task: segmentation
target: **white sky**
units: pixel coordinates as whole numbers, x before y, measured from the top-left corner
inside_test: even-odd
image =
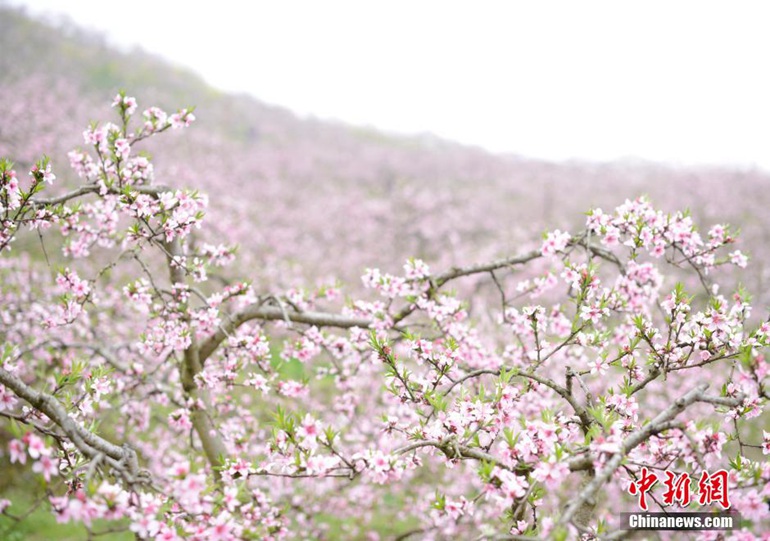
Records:
[[[443,137],[500,151],[551,159],[577,158],[599,160],[631,157],[679,163],[727,163],[770,167],[770,3],[759,1],[464,1],[393,0],[383,1],[262,1],[234,0],[184,1],[14,0],[14,4],[26,4],[33,13],[66,13],[79,25],[105,32],[112,43],[128,46],[135,44],[194,70],[219,89],[249,92],[258,98],[306,114],[406,133],[431,132]]]

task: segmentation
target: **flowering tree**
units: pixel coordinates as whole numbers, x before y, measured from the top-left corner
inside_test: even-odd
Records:
[[[122,527],[141,539],[257,539],[366,537],[527,539],[542,538],[621,538],[616,513],[644,506],[734,507],[749,521],[737,537],[753,540],[768,517],[770,433],[762,430],[762,408],[768,398],[766,348],[770,324],[752,321],[749,295],[741,290],[725,295],[714,280],[724,267],[748,265],[728,227],[717,224],[702,236],[687,213],[663,214],[644,199],[627,201],[611,213],[591,210],[583,232],[547,232],[539,249],[502,259],[435,272],[419,259],[407,260],[401,277],[368,268],[362,278],[370,296],[345,300],[337,284],[315,290],[265,291],[247,281],[227,278],[221,268],[238,265],[235,249],[206,233],[206,195],[156,184],[151,159],[137,151],[141,141],[194,121],[192,110],[168,114],[153,106],[135,128],[137,100],[120,93],[112,103],[119,116],[117,123],[94,124],[83,133],[86,149],[69,153],[81,186],[49,196],[56,175],[45,158],[21,180],[8,161],[0,163],[2,365],[0,369],[0,415],[10,433],[7,460],[28,467],[46,483],[50,508],[61,522],[78,521],[95,534]],[[723,470],[730,501],[658,499],[646,491],[650,471],[701,479]],[[61,246],[61,253],[15,254],[15,242],[31,235]],[[479,293],[465,298],[451,289],[466,281],[491,284],[494,295]],[[0,507],[8,517],[22,517],[6,499]]]

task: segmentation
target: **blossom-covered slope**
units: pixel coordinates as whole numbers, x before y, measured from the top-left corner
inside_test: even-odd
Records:
[[[102,118],[104,96],[123,88],[143,102],[167,107],[196,106],[197,124],[185,136],[167,139],[154,149],[158,182],[174,186],[191,186],[211,194],[218,232],[241,245],[241,256],[251,268],[254,278],[272,286],[310,285],[319,278],[356,282],[366,266],[397,270],[406,257],[417,256],[439,267],[502,255],[539,241],[531,232],[582,223],[581,212],[592,206],[614,207],[625,199],[647,194],[663,209],[690,208],[700,221],[726,220],[744,224],[742,248],[755,255],[755,275],[743,278],[757,291],[763,290],[766,259],[760,251],[766,237],[767,175],[758,171],[707,168],[677,169],[649,163],[551,163],[514,156],[500,156],[427,136],[397,137],[362,128],[298,116],[248,96],[223,94],[205,85],[197,76],[142,52],[120,53],[110,49],[101,37],[87,34],[63,22],[56,27],[31,19],[18,10],[1,7],[0,30],[0,62],[0,155],[11,155],[24,168],[46,152],[59,172],[68,171],[66,152],[84,143],[79,137],[84,119]]]

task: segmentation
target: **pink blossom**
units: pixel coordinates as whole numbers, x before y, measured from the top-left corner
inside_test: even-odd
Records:
[[[541,253],[546,256],[553,255],[564,250],[567,246],[572,236],[567,232],[563,232],[558,229],[554,231],[547,233],[544,241],[541,247]]]
[[[178,113],[172,114],[169,118],[169,122],[171,126],[175,129],[185,127],[189,127],[196,118],[192,113],[186,109],[181,109]]]
[[[57,475],[59,470],[59,460],[46,455],[41,455],[33,464],[32,468],[33,472],[42,473],[46,481],[50,482],[51,475]]]
[[[570,469],[566,462],[558,461],[553,456],[546,462],[539,462],[532,474],[533,478],[544,484],[548,489],[553,489],[559,486],[570,473]]]
[[[509,471],[499,468],[495,468],[491,475],[500,481],[500,490],[507,499],[512,500],[523,497],[527,492],[528,483],[524,478]]]
[[[16,397],[10,392],[3,387],[0,387],[0,411],[5,410],[10,410],[16,405],[17,401]]]
[[[24,437],[24,441],[27,443],[29,456],[36,460],[43,456],[50,456],[51,450],[46,446],[44,441],[33,433],[29,433]]]
[[[591,366],[590,371],[591,374],[595,374],[597,373],[601,375],[605,374],[607,371],[607,366],[604,361],[604,359],[597,358],[589,365]]]
[[[267,379],[263,376],[259,374],[251,373],[245,383],[245,384],[253,387],[257,390],[264,394],[269,392],[269,388],[267,384],[268,383]]]
[[[27,453],[22,440],[14,439],[9,442],[10,463],[14,463],[25,464],[27,459]]]
[[[300,438],[305,439],[315,440],[321,433],[322,428],[320,422],[314,419],[308,414],[304,419],[297,429],[297,434]]]
[[[50,163],[45,165],[45,168],[41,170],[39,166],[35,165],[30,172],[30,176],[34,176],[38,174],[42,176],[43,181],[51,185],[56,178],[56,175],[52,173],[51,167]]]
[[[746,268],[748,261],[748,257],[739,250],[735,250],[729,254],[730,261],[735,265],[741,268]]]
[[[135,98],[117,94],[113,100],[112,107],[121,106],[125,108],[127,116],[133,115],[137,107],[137,103]]]
[[[304,396],[307,392],[307,386],[303,385],[301,382],[293,380],[289,380],[287,381],[280,381],[278,384],[278,392],[282,395],[288,397],[297,397]]]
[[[764,498],[760,495],[756,489],[752,489],[747,492],[733,496],[731,502],[734,508],[738,510],[743,518],[752,521],[759,521],[770,517],[770,510],[767,503]]]
[[[118,157],[122,160],[128,159],[131,149],[129,141],[124,138],[120,138],[115,141],[115,152]]]
[[[189,431],[193,426],[189,416],[189,412],[184,409],[179,409],[169,414],[169,425],[178,430],[185,431]]]
[[[584,321],[589,321],[595,325],[600,322],[602,317],[605,317],[609,315],[609,311],[608,309],[595,304],[590,305],[585,305],[581,307],[580,316]]]
[[[142,537],[155,537],[158,532],[160,531],[161,525],[153,516],[144,515],[140,515],[133,519],[129,527],[130,531],[131,531]]]

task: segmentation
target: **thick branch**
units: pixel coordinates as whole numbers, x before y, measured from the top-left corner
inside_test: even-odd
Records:
[[[591,243],[584,233],[570,240],[570,245],[576,245],[581,246],[587,250],[593,255],[605,260],[615,265],[623,272],[625,267],[618,257],[611,251]]]
[[[465,267],[456,267],[437,275],[433,278],[437,288],[454,279],[475,274],[490,272],[499,269],[513,266],[523,264],[543,256],[541,250],[534,250],[524,254],[480,264],[472,265]]]
[[[98,184],[82,186],[70,192],[55,197],[47,198],[34,198],[30,200],[30,203],[36,206],[52,206],[64,203],[77,198],[83,195],[98,193],[101,188]],[[172,190],[171,188],[163,186],[130,186],[131,190],[137,192],[156,196],[164,192]],[[118,190],[114,189],[108,189],[109,193],[114,194],[122,193]]]
[[[367,328],[371,325],[372,319],[349,317],[337,314],[310,311],[282,310],[278,307],[254,304],[232,316],[228,322],[222,325],[218,331],[211,336],[200,345],[200,360],[202,365],[224,340],[239,327],[250,320],[263,320],[270,321],[287,320],[293,322],[326,327],[350,328],[354,327]]]
[[[205,363],[208,358],[225,339],[241,325],[252,320],[287,320],[293,322],[326,327],[349,328],[355,327],[368,328],[372,323],[372,319],[349,317],[336,314],[309,311],[283,310],[278,307],[268,306],[257,303],[232,316],[229,322],[221,326],[219,330],[200,345],[200,357],[201,363]],[[542,256],[540,250],[534,250],[525,254],[520,255],[465,267],[455,267],[433,277],[434,288],[438,288],[454,279],[475,274],[491,272],[498,269],[526,263]],[[416,310],[414,305],[408,305],[394,316],[394,322],[399,322]]]
[[[215,474],[218,478],[217,468],[222,465],[227,455],[227,450],[208,412],[210,405],[207,394],[198,388],[194,377],[202,371],[202,364],[200,356],[200,350],[193,331],[190,346],[185,350],[183,361],[179,367],[181,381],[186,397],[190,399],[193,404],[191,408],[190,420],[201,441],[207,460],[215,470]],[[185,284],[185,273],[179,264],[173,260],[181,256],[181,247],[178,239],[166,245],[171,284]]]
[[[492,455],[478,448],[474,448],[458,444],[452,439],[447,439],[443,440],[422,440],[392,451],[392,454],[402,455],[420,448],[429,447],[433,447],[438,449],[445,453],[449,458],[468,458],[490,463],[500,467],[504,469],[518,473],[522,473],[531,469],[529,466],[518,467],[510,467]],[[589,456],[585,457],[581,456],[577,456],[568,460],[567,463],[571,471],[579,471],[587,469],[591,467],[593,459]]]
[[[208,412],[209,404],[208,396],[197,387],[195,377],[202,369],[199,359],[197,347],[194,340],[192,345],[185,351],[183,364],[180,368],[181,380],[185,393],[194,403],[191,409],[190,418],[192,424],[201,441],[202,446],[207,459],[214,468],[222,466],[227,456],[227,450]]]
[[[43,413],[63,431],[82,454],[93,459],[102,456],[107,457],[109,463],[120,472],[128,483],[135,483],[139,477],[139,470],[136,452],[128,446],[118,446],[89,431],[70,417],[65,408],[54,396],[31,388],[18,377],[4,369],[0,367],[0,383],[12,390],[15,394],[29,403],[37,410]]]

